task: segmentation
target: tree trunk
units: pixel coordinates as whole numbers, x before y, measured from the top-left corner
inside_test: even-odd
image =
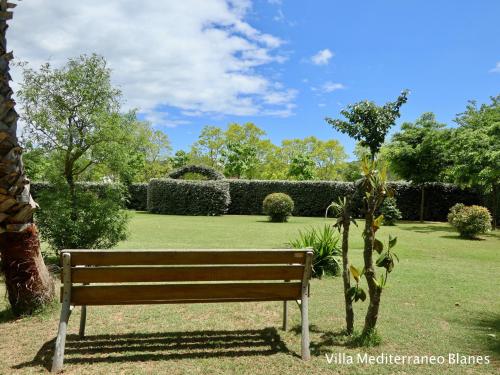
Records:
[[[344,208],[343,219],[342,247],[343,280],[344,288],[345,305],[346,319],[346,330],[349,335],[353,333],[354,325],[354,314],[352,302],[351,298],[348,297],[348,291],[351,287],[350,282],[349,259],[348,257],[349,243],[350,215],[349,202],[347,202]]]
[[[23,315],[30,314],[53,299],[54,291],[53,281],[45,265],[40,252],[40,244],[37,230],[35,225],[31,224],[28,228],[21,232],[5,232],[0,235],[0,251],[2,258],[2,271],[5,276],[5,280],[9,301],[11,305],[13,313],[18,316]]]
[[[0,0],[0,254],[2,258],[2,271],[4,272],[8,295],[13,311],[16,315],[29,314],[35,309],[53,298],[54,291],[53,284],[40,254],[38,232],[33,222],[33,214],[38,206],[30,196],[29,181],[25,175],[21,156],[22,150],[18,143],[16,133],[18,116],[14,108],[15,104],[10,86],[9,61],[13,58],[12,53],[7,53],[6,42],[7,20],[12,19],[12,12],[8,10],[16,6],[4,0]]]
[[[425,203],[424,205],[425,193],[425,188],[424,184],[421,184],[420,189],[421,187],[421,191],[420,208],[420,222],[423,223],[424,221],[424,211]]]
[[[364,252],[363,252],[365,271],[365,277],[367,281],[369,293],[369,304],[365,319],[365,323],[362,334],[365,335],[369,334],[375,327],[377,322],[380,302],[381,290],[376,284],[374,280],[376,276],[373,264],[373,251],[374,233],[372,227],[374,218],[369,206],[365,215],[364,244]]]

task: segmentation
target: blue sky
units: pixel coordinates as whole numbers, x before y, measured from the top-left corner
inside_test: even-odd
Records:
[[[113,71],[114,82],[123,90],[125,106],[139,108],[142,116],[167,133],[175,149],[188,149],[204,125],[226,126],[230,122],[253,122],[265,130],[274,143],[279,144],[282,139],[313,135],[322,139],[337,138],[350,153],[355,145],[349,138],[331,129],[324,121],[325,116],[336,117],[346,104],[369,98],[381,104],[396,97],[403,88],[411,89],[411,95],[398,122],[413,120],[426,111],[435,112],[439,121],[451,124],[455,115],[463,110],[469,98],[485,103],[490,96],[500,94],[500,0],[439,0],[429,1],[407,0],[310,1],[274,0],[189,0],[161,3],[145,0],[139,10],[133,1],[75,1],[32,0],[20,4],[9,32],[9,42],[17,57],[34,65],[49,60],[56,65],[77,54],[98,52],[107,58]]]

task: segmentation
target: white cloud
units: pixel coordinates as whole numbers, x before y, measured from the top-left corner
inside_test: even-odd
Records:
[[[497,62],[495,67],[490,70],[489,72],[494,73],[500,73],[500,61],[498,62]]]
[[[316,65],[324,65],[328,64],[330,60],[334,55],[334,53],[328,49],[323,49],[311,57],[311,62]]]
[[[317,91],[321,93],[329,93],[333,92],[337,90],[344,89],[346,88],[344,84],[340,83],[330,82],[332,81],[328,81],[319,87],[311,87],[312,92],[313,91]]]
[[[161,109],[167,106],[178,108],[182,112],[200,115],[248,115],[271,114],[286,116],[292,114],[295,90],[276,86],[274,81],[259,72],[259,66],[282,63],[286,58],[277,51],[283,40],[258,30],[244,20],[252,5],[250,0],[203,0],[162,1],[146,0],[139,3],[131,0],[63,0],[31,0],[20,3],[16,9],[8,36],[9,48],[14,50],[17,59],[27,61],[35,67],[48,60],[55,66],[63,65],[67,58],[95,52],[106,57],[113,72],[113,82],[122,90],[125,101],[125,109],[137,107],[149,118],[166,126],[175,126],[180,120],[170,120]],[[14,81],[19,79],[19,71],[13,70]]]
[[[336,83],[329,81],[323,84],[321,88],[323,92],[328,93],[341,89],[343,89],[346,87],[341,83]]]

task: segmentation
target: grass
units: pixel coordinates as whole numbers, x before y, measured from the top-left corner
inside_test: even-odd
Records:
[[[462,240],[446,223],[417,223],[409,222],[381,229],[380,238],[386,239],[389,233],[398,236],[397,252],[401,260],[389,278],[387,289],[383,293],[378,332],[383,340],[379,346],[363,349],[350,347],[342,331],[344,325],[341,277],[312,281],[310,309],[312,361],[300,361],[300,313],[294,305],[290,307],[292,330],[281,332],[281,302],[272,303],[92,307],[88,309],[87,339],[77,340],[79,309],[75,309],[69,325],[65,373],[76,374],[110,373],[115,374],[218,374],[222,373],[255,374],[292,374],[319,373],[346,374],[491,374],[500,372],[500,231],[483,237],[481,241]],[[294,217],[287,223],[268,223],[263,216],[189,217],[181,216],[164,216],[136,213],[131,222],[130,239],[120,244],[119,248],[281,248],[307,226],[321,226],[328,221],[321,218]],[[13,320],[5,300],[1,300],[0,308],[0,374],[44,372],[50,361],[58,319],[58,307],[53,307],[40,316]],[[324,354],[345,353],[355,356],[365,352],[375,356],[381,353],[408,355],[446,355],[456,352],[467,355],[488,355],[493,363],[488,365],[340,365],[328,364]],[[361,228],[353,228],[351,240],[353,263],[361,266]],[[367,302],[355,304],[356,328],[361,330]]]

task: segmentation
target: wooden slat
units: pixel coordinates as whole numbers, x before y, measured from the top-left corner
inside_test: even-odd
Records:
[[[306,250],[174,250],[154,251],[146,250],[124,251],[106,250],[108,251],[90,250],[64,250],[63,252],[71,252],[71,257],[72,265],[94,265],[99,266],[122,265],[201,265],[234,264],[303,264]]]
[[[248,280],[301,280],[304,272],[304,266],[298,265],[284,265],[282,266],[205,266],[194,267],[190,266],[172,267],[76,267],[72,268],[72,283],[78,283],[148,282],[187,281],[225,281]]]
[[[121,304],[166,303],[210,302],[210,300],[226,301],[245,300],[273,300],[280,301],[300,298],[301,292],[301,282],[287,283],[281,283],[241,283],[219,284],[192,284],[148,285],[124,285],[102,286],[75,286],[71,288],[71,303],[75,305],[98,305]]]

